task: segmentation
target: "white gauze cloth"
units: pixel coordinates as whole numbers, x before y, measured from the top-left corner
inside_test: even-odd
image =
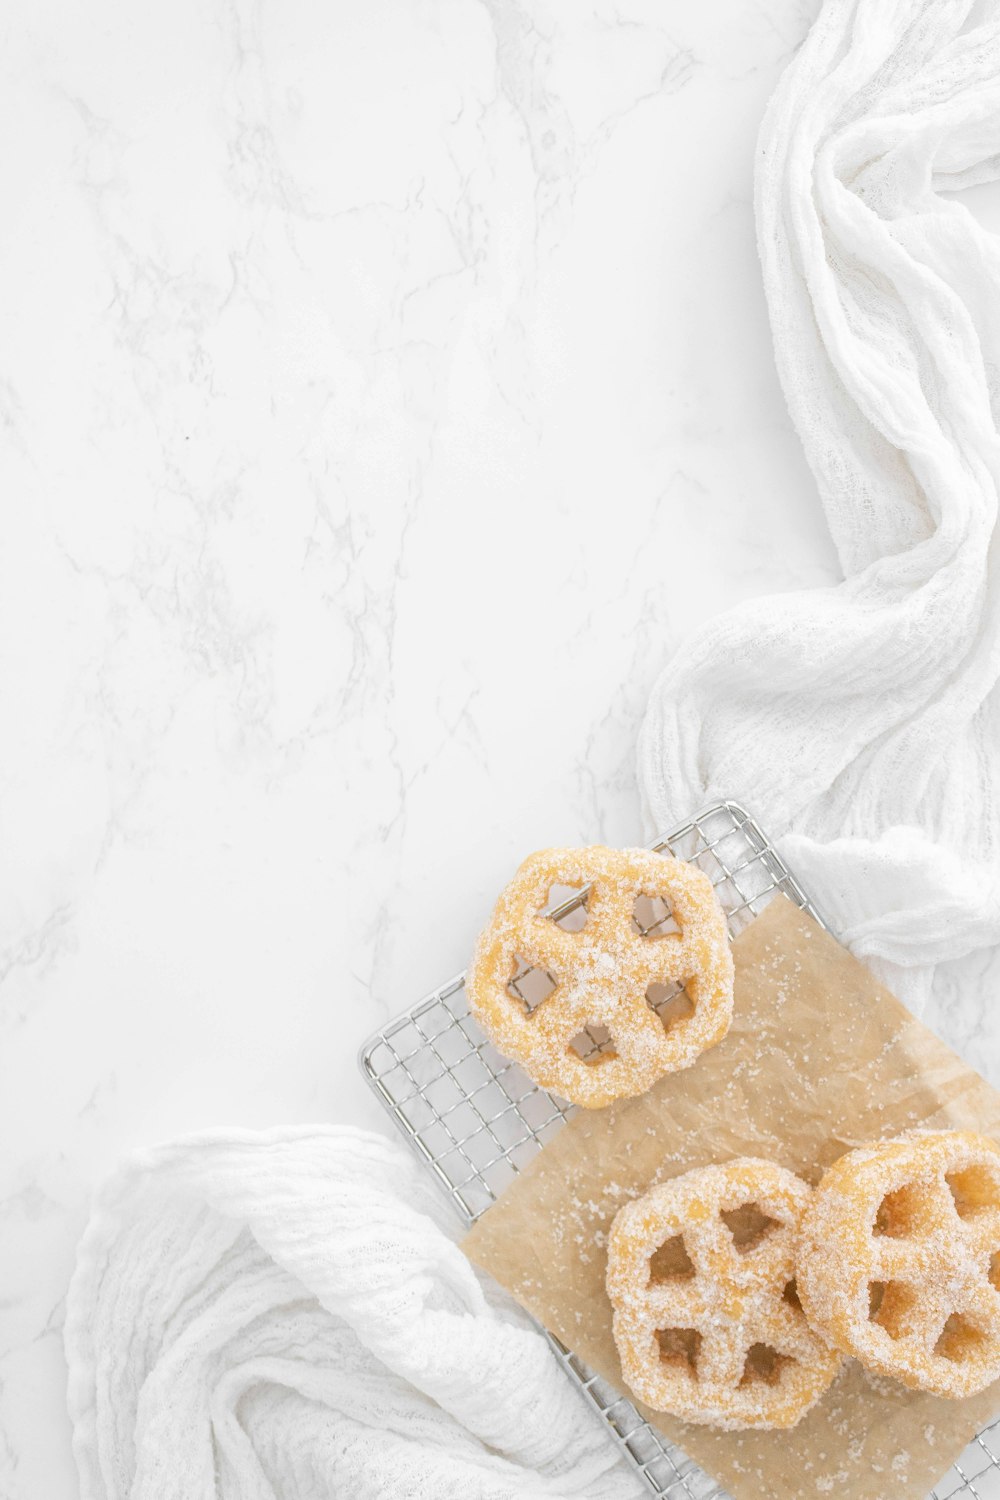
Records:
[[[652,820],[661,828],[719,796],[734,796],[756,811],[840,937],[919,1011],[939,964],[937,1008],[961,1002],[959,959],[1000,941],[1000,586],[996,533],[1000,380],[1000,255],[997,241],[961,202],[940,195],[1000,176],[1000,6],[983,7],[981,23],[969,0],[829,0],[771,99],[759,135],[754,184],[758,245],[781,384],[823,502],[845,579],[835,587],[755,600],[716,618],[683,644],[656,685],[639,742],[640,778]]]
[[[70,1407],[82,1500],[411,1500],[638,1500],[644,1490],[625,1469],[597,1416],[566,1378],[544,1339],[510,1300],[482,1283],[453,1240],[453,1215],[423,1169],[402,1146],[353,1128],[302,1127],[267,1132],[214,1132],[137,1154],[102,1191],[81,1246],[69,1294],[65,1330]]]

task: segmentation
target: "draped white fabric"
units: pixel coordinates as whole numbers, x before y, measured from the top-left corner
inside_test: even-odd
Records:
[[[946,190],[993,179],[1000,171],[1000,10],[971,21],[969,0],[829,0],[770,103],[760,135],[755,184],[759,246],[780,377],[837,545],[845,579],[838,587],[754,601],[722,616],[686,642],[658,681],[642,734],[639,771],[653,821],[661,827],[717,796],[736,795],[757,810],[840,933],[912,1003],[968,956],[999,941],[1000,596],[996,534],[1000,357],[1000,260],[995,239]],[[403,1150],[358,1131],[318,1128],[197,1137],[135,1157],[100,1197],[70,1292],[65,1333],[82,1500],[326,1500],[330,1497],[447,1500],[631,1500],[641,1489],[523,1315],[483,1287],[454,1244],[447,1209]]]
[[[1000,254],[997,240],[950,191],[992,180],[1000,173],[1000,10],[950,0],[829,0],[771,99],[759,136],[754,189],[758,242],[778,368],[787,402],[818,487],[845,576],[837,587],[755,600],[720,616],[683,643],[656,685],[640,741],[640,776],[653,821],[660,827],[719,795],[744,799],[762,818],[838,933],[919,1010],[939,966],[1000,942],[1000,576],[996,533],[1000,380]],[[962,977],[953,968],[938,977],[945,991]]]
[[[69,1400],[83,1500],[488,1500],[638,1500],[640,1485],[623,1468],[598,1419],[563,1374],[544,1339],[508,1299],[482,1285],[454,1241],[454,1215],[419,1164],[402,1146],[351,1128],[214,1132],[136,1155],[103,1191],[85,1236],[69,1297],[65,1339],[70,1372]]]

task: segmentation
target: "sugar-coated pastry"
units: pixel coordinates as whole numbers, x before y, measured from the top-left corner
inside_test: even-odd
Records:
[[[608,1241],[607,1292],[613,1308],[613,1334],[626,1384],[649,1407],[673,1414],[689,1422],[726,1429],[791,1428],[812,1407],[834,1379],[842,1360],[809,1326],[796,1296],[796,1266],[800,1223],[813,1191],[793,1173],[759,1158],[742,1158],[685,1172],[624,1206],[614,1219]]]
[[[821,1180],[804,1223],[798,1282],[803,1308],[815,1328],[874,1372],[943,1397],[963,1398],[1000,1379],[1000,1148],[993,1140],[965,1132],[914,1131],[849,1152],[834,1163]]]
[[[527,857],[499,899],[491,920],[480,936],[465,982],[470,1009],[498,1050],[519,1063],[534,1081],[579,1105],[596,1108],[645,1091],[662,1075],[691,1065],[701,1053],[724,1038],[732,1018],[733,965],[725,918],[708,876],[692,864],[646,850],[593,847],[545,850]],[[561,887],[586,891],[566,919],[544,915],[551,889]],[[547,992],[532,1007],[524,974],[541,976]],[[683,1008],[671,1003],[670,992],[682,989]],[[588,1035],[602,1040],[581,1047]]]

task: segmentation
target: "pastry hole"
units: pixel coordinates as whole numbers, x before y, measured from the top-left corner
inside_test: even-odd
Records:
[[[960,1217],[968,1217],[983,1208],[992,1206],[996,1203],[997,1187],[993,1174],[983,1167],[972,1167],[957,1172],[946,1174],[945,1180],[953,1198],[956,1210]]]
[[[762,1343],[754,1343],[748,1350],[740,1383],[741,1387],[762,1383],[773,1386],[779,1382],[782,1368],[792,1361],[769,1345]]]
[[[721,1217],[731,1234],[735,1248],[739,1253],[746,1254],[760,1244],[766,1236],[779,1226],[777,1221],[770,1217],[754,1203],[749,1203],[732,1210],[722,1212]]]
[[[553,922],[563,930],[573,932],[581,930],[586,924],[588,918],[587,901],[591,888],[587,885],[574,885],[558,884],[549,888],[545,905],[545,912]]]
[[[645,998],[650,1007],[657,1015],[663,1024],[665,1031],[669,1031],[676,1025],[694,1015],[695,1006],[687,992],[683,987],[676,985],[667,985],[654,981],[647,988]]]
[[[679,1368],[687,1369],[691,1374],[696,1374],[698,1357],[702,1340],[701,1333],[694,1329],[684,1329],[673,1328],[659,1331],[655,1335],[659,1348],[659,1357],[663,1363]]]
[[[891,1237],[908,1237],[919,1224],[922,1217],[918,1196],[913,1187],[906,1186],[885,1196],[878,1206],[873,1225],[873,1234]]]
[[[586,1064],[593,1065],[612,1060],[618,1055],[611,1034],[606,1027],[594,1024],[589,1026],[572,1038],[569,1047]]]
[[[875,1302],[875,1310],[869,1313],[870,1321],[879,1325],[892,1339],[900,1338],[908,1332],[911,1316],[919,1307],[920,1298],[918,1289],[899,1282],[875,1283],[869,1285],[869,1307]],[[881,1292],[873,1290],[881,1287]]]
[[[651,1256],[649,1266],[649,1286],[691,1278],[695,1275],[695,1268],[688,1255],[682,1235],[676,1235],[665,1241]]]
[[[557,981],[551,973],[543,968],[533,964],[519,954],[514,961],[511,977],[507,986],[508,993],[522,1004],[527,1014],[531,1014],[557,987]]]
[[[661,896],[642,893],[636,897],[633,907],[632,920],[635,928],[643,938],[654,939],[679,933],[680,929],[667,902]]]
[[[947,1319],[935,1344],[933,1353],[950,1361],[958,1363],[973,1355],[986,1341],[985,1334],[960,1313],[953,1313]]]
[[[791,1279],[786,1285],[783,1291],[783,1300],[795,1309],[801,1311],[801,1302],[797,1290],[797,1284],[795,1279]]]

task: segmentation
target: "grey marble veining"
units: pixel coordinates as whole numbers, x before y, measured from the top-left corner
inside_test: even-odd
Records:
[[[66,1500],[75,1493],[60,1341],[61,1301],[90,1192],[124,1149],[210,1124],[337,1119],[381,1125],[354,1066],[359,1040],[461,964],[497,890],[524,852],[547,843],[645,838],[633,772],[635,732],[653,677],[690,623],[747,595],[833,580],[833,555],[774,373],[754,241],[751,164],[761,109],[812,17],[813,5],[509,3],[505,0],[133,6],[106,0],[81,8],[56,1],[9,10],[3,61],[0,395],[3,543],[0,549],[0,809],[2,961],[0,996],[0,1494],[7,1500]]]

